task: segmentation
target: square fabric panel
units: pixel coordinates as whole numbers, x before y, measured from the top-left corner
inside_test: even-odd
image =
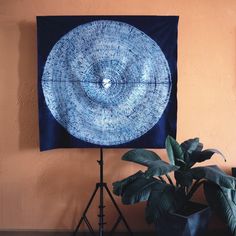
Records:
[[[167,134],[176,137],[177,89],[177,34],[178,16],[38,16],[37,21],[38,43],[38,86],[39,106],[40,150],[47,150],[57,148],[92,147],[163,148]]]

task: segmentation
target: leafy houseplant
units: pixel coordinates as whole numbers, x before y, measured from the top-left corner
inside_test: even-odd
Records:
[[[216,166],[193,167],[195,164],[210,159],[216,153],[225,158],[222,153],[215,149],[209,149],[203,150],[203,144],[199,142],[199,138],[190,139],[180,144],[169,135],[166,140],[166,148],[170,164],[165,162],[153,151],[142,149],[136,149],[129,151],[123,155],[122,159],[128,161],[134,162],[143,165],[147,167],[146,172],[140,171],[122,180],[113,183],[113,193],[121,197],[124,204],[134,204],[143,201],[147,201],[145,212],[145,218],[148,223],[154,223],[161,226],[166,222],[169,215],[177,212],[182,213],[188,210],[188,203],[191,199],[193,195],[203,183],[206,197],[210,205],[220,213],[228,224],[231,231],[235,236],[236,222],[236,213],[232,209],[236,209],[236,205],[232,206],[233,199],[236,203],[236,196],[235,192],[236,182],[235,178],[227,175]],[[173,182],[168,173],[174,171],[175,182]]]

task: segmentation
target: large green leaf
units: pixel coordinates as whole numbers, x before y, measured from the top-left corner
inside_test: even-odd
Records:
[[[199,142],[199,138],[195,138],[193,139],[189,139],[185,141],[180,145],[182,149],[184,152],[188,152],[190,154],[194,151],[201,151],[203,147],[203,144]]]
[[[219,150],[215,149],[207,149],[203,151],[195,151],[191,154],[189,158],[192,166],[194,164],[197,162],[202,162],[209,159],[215,154],[217,154],[221,156],[224,160],[225,162],[226,160],[224,156]]]
[[[123,204],[134,204],[139,202],[148,200],[151,190],[154,184],[159,183],[161,183],[162,182],[154,178],[148,178],[148,179],[142,176],[140,176],[131,183],[130,184],[126,186],[122,195],[122,200]]]
[[[231,189],[229,189],[217,186],[218,185],[211,183],[207,182],[205,183],[204,184],[204,190],[206,198],[208,202],[212,209],[216,211],[218,214],[225,222],[228,226],[232,234],[232,235],[236,236],[236,191]]]
[[[154,152],[149,150],[141,149],[135,149],[130,151],[129,151],[123,155],[122,159],[127,161],[131,161],[135,163],[141,164],[148,167],[148,169],[145,174],[147,178],[153,176],[157,176],[166,175],[166,176],[170,181],[170,178],[167,173],[177,170],[179,168],[176,166],[170,165],[167,163],[161,160],[161,158]]]
[[[181,194],[181,192],[176,190],[176,188],[170,185],[165,184],[161,183],[158,183],[153,186],[146,208],[145,215],[146,220],[148,223],[152,223],[156,222],[162,218],[162,217],[168,213],[174,212],[182,207],[184,198],[183,194]]]
[[[124,195],[123,194],[124,190],[128,184],[132,183],[134,181],[139,177],[145,174],[141,171],[138,171],[138,172],[122,180],[114,182],[112,185],[113,185],[113,193],[118,196]]]
[[[197,167],[193,168],[188,171],[188,178],[199,180],[201,179],[205,179],[210,181],[220,186],[231,189],[235,189],[236,185],[236,178],[233,177],[228,175],[221,170],[216,166],[215,165],[213,166]]]
[[[141,149],[134,149],[129,151],[122,156],[122,160],[134,162],[148,167],[149,166],[153,163],[153,161],[161,160],[161,158],[154,152],[149,150]]]
[[[154,176],[161,176],[173,171],[175,171],[179,169],[179,167],[174,165],[169,164],[161,160],[158,160],[153,162],[145,173],[145,176],[148,178]]]
[[[178,143],[173,137],[169,136],[166,139],[166,140],[165,144],[168,156],[171,164],[176,165],[183,166],[184,159],[184,153],[181,147]],[[180,160],[183,161],[183,162],[178,161]]]

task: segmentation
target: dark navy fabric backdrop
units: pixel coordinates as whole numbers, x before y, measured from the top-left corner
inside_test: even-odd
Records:
[[[37,16],[37,22],[38,56],[38,93],[39,115],[40,147],[40,151],[58,148],[93,147],[106,147],[108,146],[98,145],[86,142],[75,137],[68,133],[66,129],[55,120],[46,103],[42,88],[41,80],[47,58],[52,48],[59,39],[74,28],[82,24],[97,20],[113,20],[127,23],[144,32],[158,44],[165,56],[168,62],[171,74],[172,84],[172,90],[168,104],[158,123],[145,134],[139,138],[124,144],[111,146],[108,147],[142,148],[163,148],[165,143],[165,139],[167,135],[176,136],[177,108],[177,48],[178,16]]]

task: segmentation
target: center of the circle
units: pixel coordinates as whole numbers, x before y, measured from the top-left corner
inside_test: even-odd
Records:
[[[110,86],[111,88],[111,80],[109,79],[104,79],[103,78],[102,83],[103,88],[108,89]]]

